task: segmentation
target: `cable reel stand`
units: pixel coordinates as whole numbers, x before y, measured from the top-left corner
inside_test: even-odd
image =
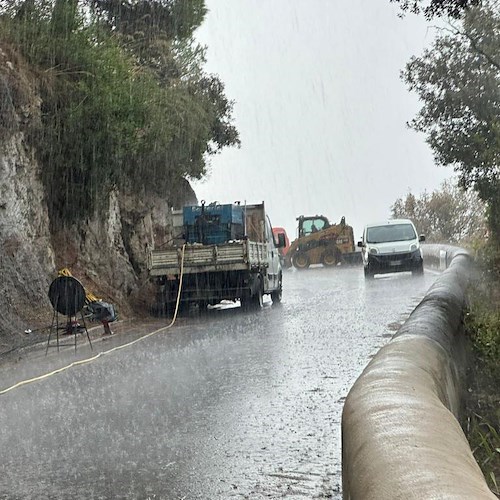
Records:
[[[76,353],[77,341],[77,327],[72,325],[72,319],[80,315],[91,349],[92,345],[85,321],[83,310],[85,303],[86,294],[83,285],[75,278],[71,276],[58,276],[51,284],[48,292],[48,296],[54,310],[51,327],[50,328],[46,351],[47,354],[49,347],[55,347],[59,350],[60,345],[59,336],[59,315],[67,316],[67,320],[65,328],[67,333],[74,333],[74,345]],[[56,346],[50,344],[53,329],[55,329],[56,335]]]

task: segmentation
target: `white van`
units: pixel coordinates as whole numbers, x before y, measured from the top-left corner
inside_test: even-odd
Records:
[[[419,242],[425,241],[425,236],[417,234],[415,227],[409,219],[392,219],[384,222],[365,225],[362,239],[357,246],[361,247],[365,278],[372,278],[375,274],[410,271],[415,275],[423,274],[423,260]]]

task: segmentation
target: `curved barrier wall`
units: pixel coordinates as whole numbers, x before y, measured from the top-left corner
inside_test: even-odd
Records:
[[[462,384],[466,365],[462,317],[466,299],[465,290],[471,270],[471,260],[466,251],[455,247],[439,245],[424,245],[424,264],[446,268],[411,315],[392,340],[377,353],[350,390],[344,406],[342,418],[342,456],[343,498],[347,500],[436,499],[497,499],[489,489],[471,451],[467,440],[457,419],[461,409]]]

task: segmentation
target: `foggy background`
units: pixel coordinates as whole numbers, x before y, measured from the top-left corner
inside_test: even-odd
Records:
[[[207,45],[207,71],[220,75],[230,99],[235,100],[234,117],[242,142],[241,149],[227,149],[212,159],[208,179],[192,184],[200,201],[229,203],[239,200],[254,203],[265,201],[273,226],[284,226],[292,240],[296,235],[296,216],[323,214],[336,223],[344,215],[359,239],[364,224],[388,217],[393,202],[411,189],[414,194],[437,188],[442,181],[452,175],[452,170],[435,166],[423,136],[405,127],[420,107],[416,96],[408,92],[398,75],[411,56],[418,55],[432,42],[435,31],[422,17],[410,15],[403,19],[398,17],[399,9],[387,0],[271,0],[207,0],[208,14],[203,25],[196,34],[200,43]]]

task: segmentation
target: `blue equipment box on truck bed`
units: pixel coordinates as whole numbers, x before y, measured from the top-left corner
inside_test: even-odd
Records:
[[[201,206],[187,206],[183,208],[183,220],[185,231],[186,243],[219,244],[232,240],[238,240],[244,238],[244,223],[243,225],[244,210],[242,206],[229,204],[221,205],[216,204],[206,205],[202,204]]]

